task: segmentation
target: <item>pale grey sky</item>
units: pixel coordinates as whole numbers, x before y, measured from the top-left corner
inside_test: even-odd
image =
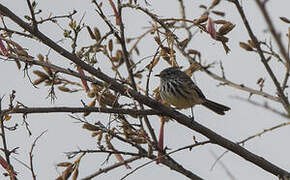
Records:
[[[96,148],[96,140],[90,137],[90,133],[83,130],[80,124],[69,118],[67,114],[53,114],[43,115],[29,115],[28,119],[33,136],[29,137],[22,123],[22,117],[14,115],[9,124],[19,123],[21,128],[7,134],[9,148],[20,147],[19,154],[13,156],[22,161],[28,163],[30,147],[35,137],[47,129],[48,131],[37,143],[34,157],[35,169],[38,179],[53,179],[57,177],[56,164],[62,161],[67,161],[64,152],[80,149]],[[204,108],[199,106],[195,108],[195,117],[197,121],[233,141],[238,141],[263,130],[288,120],[263,109],[235,99],[230,97],[236,95],[247,98],[248,94],[229,87],[217,87],[218,82],[212,79],[203,73],[197,72],[194,77],[198,85],[208,98],[229,106],[233,109],[224,116],[218,116]],[[270,79],[256,54],[244,51],[239,46],[239,41],[247,41],[249,38],[247,34],[235,7],[230,3],[222,2],[217,9],[226,11],[226,19],[236,24],[236,28],[229,34],[230,40],[229,45],[232,51],[226,56],[221,44],[217,43],[204,34],[195,36],[189,47],[201,51],[204,60],[208,63],[222,60],[227,77],[231,80],[258,89],[256,82],[258,78],[262,77],[266,79],[264,90],[272,94],[276,92]],[[66,94],[58,92],[55,104],[51,105],[50,100],[46,98],[49,88],[41,86],[36,90],[30,83],[28,79],[23,77],[23,72],[16,69],[15,63],[0,61],[1,82],[0,95],[5,95],[4,103],[8,103],[8,95],[12,89],[16,90],[17,100],[30,107],[43,106],[81,106],[81,99],[86,102],[90,101],[84,93]],[[290,135],[290,127],[285,127],[247,142],[245,148],[287,170],[290,170],[289,152],[290,144],[288,140]],[[205,179],[230,179],[218,163],[211,172],[210,168],[215,160],[210,151],[219,155],[226,150],[216,145],[205,145],[189,151],[181,151],[171,156],[188,169]],[[52,0],[48,1],[39,1],[39,7],[47,14],[59,15],[67,13],[74,9],[78,11],[78,19],[85,13],[84,22],[92,27],[96,26],[102,30],[107,28],[98,16],[89,0],[85,1],[69,0],[58,1]],[[250,163],[236,155],[229,153],[221,159],[237,180],[250,179],[259,179],[268,180],[275,179],[274,176]],[[165,146],[174,149],[192,143],[192,135],[196,136],[200,141],[206,138],[174,122],[170,122],[165,125]],[[152,163],[134,173],[127,178],[128,180],[139,179],[188,179],[164,166]],[[254,1],[245,0],[241,2],[251,25],[256,35],[262,40],[269,40],[270,36],[262,33],[266,26]],[[288,26],[279,20],[280,15],[290,18],[289,8],[290,1],[282,0],[271,0],[268,5],[271,16],[276,26],[284,39]],[[149,19],[140,13],[129,9],[124,15],[126,33],[135,36],[144,31],[143,27],[149,26]],[[118,161],[114,157],[110,158],[109,163],[101,166],[106,157],[98,154],[91,154],[84,158],[80,165],[80,178],[92,173],[101,167],[105,167]],[[177,0],[168,0],[166,1],[152,1],[150,9],[162,17],[180,17]],[[25,0],[4,0],[0,2],[19,16],[30,14]],[[47,47],[35,41],[27,40],[23,38],[14,39],[24,47],[29,49],[29,54],[35,56],[40,52],[44,54],[48,51]],[[203,12],[197,6],[203,1],[207,6],[212,1],[190,0],[185,0],[187,15],[188,20],[196,18]],[[152,44],[152,37],[148,37],[140,43],[141,55],[133,59],[137,61],[154,53],[157,44]],[[62,32],[55,24],[45,24],[40,26],[40,30],[56,41],[62,39]],[[131,171],[121,167],[97,177],[102,180],[119,179]],[[29,170],[17,162],[12,161],[19,174],[19,179],[32,179]],[[51,61],[59,65],[65,65],[69,62],[62,57],[52,52]],[[106,122],[108,115],[95,114],[89,118]],[[79,41],[80,45],[87,45],[90,41],[87,35],[83,34]],[[280,79],[285,73],[280,71],[281,66],[273,66],[274,71]],[[178,55],[177,62],[187,68],[187,61],[182,56]],[[155,129],[159,131],[159,120],[156,116],[151,121]],[[150,160],[145,159],[129,164],[134,168]],[[163,63],[153,70],[155,75],[168,65]],[[158,79],[152,78],[151,86],[155,88],[159,83]],[[283,111],[283,106],[270,102],[273,107]],[[254,95],[253,100],[264,102],[263,98]],[[69,48],[68,42],[64,42],[63,46]],[[14,28],[15,24],[8,24],[9,28]],[[190,114],[190,110],[183,110],[185,114]],[[102,65],[108,63],[108,62],[100,60]],[[105,10],[113,15],[109,8]],[[178,34],[181,40],[185,36]],[[104,7],[109,3],[104,0]],[[220,73],[217,67],[214,72]]]

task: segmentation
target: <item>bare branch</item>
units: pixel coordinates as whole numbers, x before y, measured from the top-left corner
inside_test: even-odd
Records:
[[[36,176],[34,171],[33,160],[33,151],[36,145],[36,143],[40,138],[41,136],[47,132],[47,130],[46,130],[43,132],[38,136],[36,138],[33,142],[32,147],[31,145],[31,149],[29,153],[30,161],[30,170],[32,175],[32,179],[35,180],[36,180]]]

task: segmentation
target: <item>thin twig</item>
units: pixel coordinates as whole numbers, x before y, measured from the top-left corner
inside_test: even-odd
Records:
[[[180,148],[177,149],[165,154],[163,154],[157,157],[155,156],[150,158],[153,159],[139,166],[130,172],[128,173],[119,180],[124,180],[126,178],[130,175],[137,171],[138,169],[142,169],[141,168],[146,166],[155,161],[159,158],[160,160],[160,158],[164,158],[164,157],[177,152],[180,151],[187,149],[191,149],[190,150],[195,147],[206,144],[210,143],[210,141],[205,141],[201,142],[190,145]],[[195,179],[199,179],[201,178],[197,178]],[[161,162],[162,164],[162,161]]]
[[[36,180],[36,176],[34,171],[33,160],[33,151],[36,145],[36,143],[40,138],[41,136],[47,132],[47,130],[43,131],[39,136],[37,136],[33,142],[32,146],[31,144],[31,149],[29,153],[30,161],[30,170],[32,175],[32,179],[35,180]]]
[[[251,39],[255,45],[256,48],[261,59],[262,64],[264,65],[276,88],[279,96],[281,99],[282,104],[289,115],[290,113],[289,102],[282,89],[281,86],[272,70],[268,63],[260,46],[260,44],[258,40],[254,34],[247,19],[243,9],[240,4],[238,0],[233,0],[235,1],[230,1],[233,2],[235,4],[238,11],[241,17],[246,28]]]
[[[29,108],[21,108],[10,110],[8,109],[0,111],[4,114],[6,113],[11,114],[33,114],[38,113],[36,114],[43,113],[61,113],[65,112],[76,113],[93,112],[106,113],[127,114],[134,115],[159,115],[163,114],[157,111],[153,110],[137,110],[133,109],[115,108],[95,107],[34,107],[36,108],[31,107]]]
[[[103,173],[106,173],[118,167],[122,166],[126,164],[137,160],[143,157],[133,157],[131,158],[130,158],[126,160],[125,160],[122,162],[115,163],[114,165],[106,167],[107,168],[100,168],[99,170],[92,174],[83,178],[80,179],[83,180],[90,180],[95,177]]]

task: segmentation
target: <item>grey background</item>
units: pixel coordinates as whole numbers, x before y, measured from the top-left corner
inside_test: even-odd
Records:
[[[35,169],[38,179],[53,179],[57,177],[56,164],[67,160],[63,152],[80,149],[96,148],[96,140],[90,137],[90,133],[82,129],[80,124],[71,119],[65,114],[50,114],[46,115],[29,115],[28,119],[33,136],[29,137],[23,125],[17,131],[7,133],[9,148],[21,147],[18,151],[19,155],[13,155],[18,159],[28,163],[28,154],[32,143],[36,136],[48,128],[48,132],[37,142],[34,157]],[[288,120],[263,109],[235,99],[230,97],[236,95],[247,98],[249,94],[229,87],[217,87],[218,82],[212,79],[203,73],[197,72],[194,76],[195,81],[209,99],[231,106],[232,110],[224,116],[218,116],[199,106],[194,109],[196,120],[216,132],[233,141],[238,141],[263,130]],[[197,34],[188,47],[201,51],[203,60],[209,63],[222,60],[228,79],[258,89],[256,82],[259,77],[266,78],[264,91],[274,94],[275,90],[270,79],[262,65],[257,54],[247,52],[239,48],[238,43],[249,39],[241,20],[233,4],[222,2],[217,9],[226,11],[226,19],[236,24],[236,28],[229,34],[230,40],[229,45],[232,51],[226,56],[221,44],[215,42],[206,34]],[[18,71],[14,62],[0,61],[1,83],[0,94],[5,96],[4,102],[8,105],[8,95],[12,89],[16,90],[17,100],[31,107],[41,106],[81,106],[80,99],[90,102],[84,93],[67,94],[57,91],[57,99],[55,104],[51,105],[50,100],[46,98],[49,88],[41,86],[37,89],[33,88],[28,79],[23,77],[23,71]],[[260,156],[287,170],[290,166],[289,155],[289,145],[290,127],[285,127],[254,139],[244,145],[247,149]],[[171,155],[186,168],[206,179],[230,179],[218,163],[211,172],[210,168],[215,159],[209,151],[213,151],[218,155],[224,152],[223,148],[213,145],[205,145],[189,151],[182,151]],[[47,16],[51,12],[55,15],[65,14],[74,9],[78,10],[78,21],[84,12],[86,13],[83,21],[92,27],[96,26],[104,31],[108,29],[94,11],[94,6],[88,1],[66,0],[60,1],[52,0],[50,1],[39,1],[39,6]],[[274,176],[255,166],[234,154],[229,153],[221,159],[236,179],[261,179],[266,180],[275,179]],[[165,125],[165,145],[173,149],[192,143],[192,135],[196,136],[198,140],[206,140],[203,136],[191,131],[175,122],[170,122]],[[188,179],[183,176],[161,165],[151,163],[128,177],[127,179]],[[260,40],[270,39],[269,35],[261,32],[267,27],[254,1],[241,1],[252,28]],[[282,0],[273,0],[268,3],[268,8],[274,23],[284,39],[288,26],[279,20],[279,16],[290,16],[289,9],[290,1]],[[125,29],[127,34],[134,37],[144,31],[143,27],[148,25],[150,19],[138,12],[129,9],[124,15]],[[179,7],[176,0],[166,1],[152,1],[150,9],[162,17],[179,17]],[[105,156],[92,154],[84,158],[80,166],[80,177],[84,177],[98,169],[105,159]],[[13,39],[29,50],[30,55],[35,56],[40,52],[44,54],[48,51],[47,47],[42,45],[38,42],[21,38]],[[26,1],[14,0],[3,0],[0,2],[21,17],[29,13]],[[153,54],[157,46],[152,40],[153,36],[149,36],[138,45],[142,51],[140,56],[133,56],[135,63],[142,58]],[[199,3],[209,5],[212,1],[186,1],[187,19],[197,18],[202,12],[198,7]],[[45,24],[40,26],[40,30],[56,41],[62,38],[62,31],[53,24]],[[101,179],[119,179],[130,171],[121,167],[98,177]],[[29,170],[19,163],[12,161],[19,174],[19,179],[32,179]],[[51,51],[50,62],[63,66],[68,65],[68,61],[55,53]],[[273,61],[270,64],[280,81],[283,77],[282,67]],[[84,30],[79,41],[80,46],[92,43]],[[105,123],[108,119],[108,115],[93,114],[90,120],[99,120]],[[99,60],[105,72],[111,72],[108,61],[101,58]],[[20,115],[14,115],[8,124],[12,125],[15,123],[22,124],[22,119]],[[165,63],[159,63],[152,74],[156,74],[169,65]],[[159,120],[156,116],[150,119],[155,129],[159,131]],[[177,55],[178,63],[185,67],[189,66],[181,55]],[[106,14],[113,15],[107,1],[103,1]],[[135,168],[149,160],[142,160],[129,164]],[[160,83],[154,76],[151,81],[151,88],[155,87]],[[270,102],[271,106],[283,111],[282,105]],[[115,157],[111,157],[108,163],[101,167],[105,167],[116,162]],[[263,98],[254,95],[253,100],[264,102]],[[62,45],[68,49],[70,44],[66,40]],[[7,23],[8,27],[15,28],[15,24]],[[185,36],[181,33],[178,33],[181,40]],[[190,110],[183,110],[185,114],[190,114]],[[220,73],[219,68],[215,68],[214,72]],[[122,149],[126,147],[116,145]],[[150,59],[143,64],[147,65]],[[36,77],[31,74],[32,80]]]

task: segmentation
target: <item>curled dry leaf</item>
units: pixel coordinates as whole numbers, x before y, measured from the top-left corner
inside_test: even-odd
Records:
[[[32,72],[41,78],[48,79],[49,79],[49,76],[45,73],[41,71],[37,70],[35,70]]]
[[[111,38],[108,43],[108,48],[111,53],[113,50],[113,42]]]
[[[97,131],[100,129],[98,127],[91,124],[86,123],[84,124],[83,124],[82,128],[90,131]]]
[[[215,20],[214,23],[217,24],[224,24],[229,23],[229,21],[221,20]]]
[[[74,168],[72,178],[72,180],[77,180],[78,176],[79,173],[78,168]]]
[[[210,7],[208,8],[211,9],[212,9],[220,3],[220,0],[213,0],[213,1]]]
[[[96,38],[93,32],[89,26],[86,26],[86,27],[91,39],[96,39]]]
[[[207,9],[207,6],[204,5],[200,5],[199,8],[206,9]]]
[[[47,79],[43,78],[39,78],[33,81],[33,85],[37,85],[45,81]]]
[[[220,35],[224,35],[228,33],[232,30],[234,30],[232,29],[236,26],[235,25],[229,22],[225,24],[224,24],[219,28],[218,32]]]
[[[64,86],[58,86],[58,89],[61,91],[66,92],[70,92],[72,91],[68,88]]]
[[[42,66],[42,67],[46,72],[48,75],[52,77],[53,74],[51,69],[47,67]],[[38,54],[37,57],[39,60],[39,61],[49,63],[48,59],[44,60],[44,56],[42,54]]]
[[[255,44],[252,40],[248,40],[248,45],[252,47],[253,48],[255,48]]]
[[[96,27],[94,27],[94,35],[96,40],[99,41],[101,38],[101,34],[98,28]]]
[[[73,171],[74,167],[73,169],[73,165],[68,166],[65,170],[66,171],[63,171],[61,176],[62,178],[62,180],[68,180],[70,176]]]
[[[70,162],[63,162],[59,163],[55,166],[62,167],[67,167],[72,165],[72,163]]]
[[[215,10],[211,11],[213,14],[223,17],[225,16],[225,13],[221,11],[216,11]]]
[[[245,49],[247,51],[253,51],[253,48],[249,45],[247,43],[241,42],[239,44],[241,48]]]
[[[205,13],[202,15],[197,19],[196,19],[193,21],[194,25],[198,25],[202,23],[207,21],[208,19],[208,13]]]
[[[285,17],[280,17],[281,20],[286,23],[290,24],[290,19],[289,19]]]

